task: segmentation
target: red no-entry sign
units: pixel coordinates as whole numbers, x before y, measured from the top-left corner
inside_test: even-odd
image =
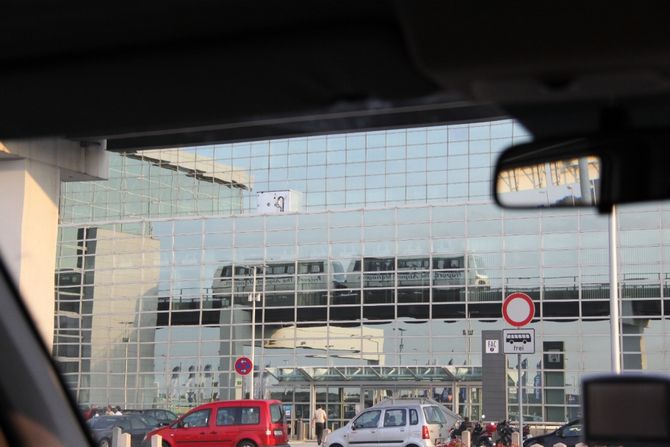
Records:
[[[511,325],[517,327],[522,327],[529,323],[533,318],[535,314],[535,308],[532,299],[524,293],[517,292],[511,294],[505,298],[502,308],[502,313],[505,320]]]

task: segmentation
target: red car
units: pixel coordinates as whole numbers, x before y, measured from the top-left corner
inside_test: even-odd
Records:
[[[213,402],[201,405],[193,409],[168,426],[156,429],[147,434],[147,439],[156,434],[162,435],[163,447],[199,447],[210,446],[233,447],[289,447],[288,440],[287,427],[281,402],[276,400],[238,400]]]

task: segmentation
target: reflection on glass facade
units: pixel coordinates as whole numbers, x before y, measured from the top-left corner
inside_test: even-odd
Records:
[[[207,151],[191,151],[175,149],[162,149],[129,153],[111,157],[109,179],[105,181],[86,182],[75,185],[64,183],[60,209],[60,222],[98,222],[112,220],[203,215],[226,215],[239,213],[242,206],[242,191],[252,188],[252,180],[248,175],[248,171],[224,164],[225,160],[217,160],[209,157]]]
[[[248,394],[277,398],[290,405],[292,419],[308,418],[315,402],[324,405],[336,425],[385,396],[431,396],[465,415],[479,417],[483,403],[481,330],[502,330],[501,302],[508,293],[526,291],[536,302],[536,354],[524,356],[522,378],[516,378],[516,356],[508,358],[509,412],[516,412],[516,384],[522,385],[526,419],[559,422],[578,414],[580,375],[609,369],[609,294],[607,219],[588,209],[570,210],[502,211],[490,199],[492,165],[501,149],[530,138],[516,122],[506,121],[313,137],[112,155],[113,172],[109,181],[64,186],[57,269],[55,355],[81,403],[182,409],[215,399],[241,398]],[[619,220],[623,364],[626,370],[670,371],[665,323],[670,255],[670,208],[665,203],[621,208]],[[251,391],[249,379],[233,372],[236,358],[251,355],[252,337],[255,341],[256,380]],[[280,210],[281,199],[292,202],[291,209]],[[261,295],[254,308],[249,296]]]

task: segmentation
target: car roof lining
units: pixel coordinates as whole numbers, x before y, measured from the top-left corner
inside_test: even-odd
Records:
[[[484,1],[427,3],[408,0],[325,0],[316,6],[293,0],[278,3],[255,1],[207,1],[190,4],[175,0],[119,1],[105,7],[78,0],[57,6],[43,0],[7,4],[3,12],[5,25],[0,54],[3,107],[0,113],[0,139],[57,135],[78,140],[108,138],[110,149],[188,145],[389,128],[495,119],[510,113],[534,133],[546,128],[573,133],[584,125],[580,119],[569,119],[557,130],[555,121],[535,112],[556,102],[579,102],[592,84],[572,83],[576,76],[612,69],[644,68],[663,79],[670,39],[659,11],[663,3],[621,6],[600,0],[578,5],[555,5],[550,15],[543,5],[493,5]],[[509,78],[519,83],[512,92],[525,99],[522,105],[508,103]],[[597,115],[602,103],[595,100],[586,114]],[[604,96],[612,84],[603,79]],[[586,31],[598,38],[582,39]],[[571,24],[571,33],[564,32],[566,22]],[[644,25],[646,33],[634,32]],[[524,103],[535,113],[526,113]]]

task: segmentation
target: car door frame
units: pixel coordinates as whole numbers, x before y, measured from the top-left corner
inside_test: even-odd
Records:
[[[402,446],[405,442],[409,433],[408,428],[409,418],[408,409],[403,407],[404,408],[385,408],[381,418],[377,434],[377,445],[380,447],[397,447]],[[388,412],[395,412],[401,410],[404,414],[404,425],[386,425],[386,420]]]
[[[208,407],[206,408],[195,409],[183,416],[172,430],[171,436],[174,441],[174,447],[199,447],[214,446],[216,443],[208,435],[212,430],[212,419],[213,407]],[[207,411],[209,412],[207,424],[203,426],[199,426],[187,427],[183,426],[185,420],[189,417],[197,413]]]
[[[353,420],[351,424],[351,430],[348,436],[348,445],[356,447],[377,447],[378,431],[380,423],[382,419],[383,410],[379,408],[371,408],[364,411]],[[377,424],[373,427],[357,427],[356,422],[365,415],[374,412],[378,412]]]

